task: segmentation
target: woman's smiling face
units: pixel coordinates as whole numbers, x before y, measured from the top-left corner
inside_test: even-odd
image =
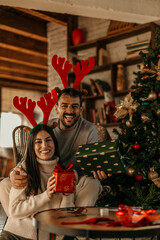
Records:
[[[48,132],[44,130],[42,130],[38,132],[35,138],[34,144],[34,148],[36,156],[40,159],[43,160],[51,160],[54,154],[55,150],[55,145],[52,138]]]

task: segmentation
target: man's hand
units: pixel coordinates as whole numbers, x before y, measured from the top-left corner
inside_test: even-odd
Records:
[[[48,179],[47,186],[47,194],[49,199],[52,199],[54,193],[55,183],[55,176],[53,175]]]
[[[16,167],[10,175],[10,178],[12,187],[14,187],[16,189],[23,189],[26,185],[27,187],[28,182],[27,175],[23,169],[22,168]]]
[[[102,180],[107,179],[107,176],[104,171],[102,171],[98,170],[97,172],[93,171],[93,175],[95,179],[99,179]]]

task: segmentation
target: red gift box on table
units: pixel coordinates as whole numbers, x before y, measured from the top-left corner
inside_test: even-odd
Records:
[[[69,163],[65,170],[58,162],[54,170],[53,171],[54,176],[55,174],[56,185],[54,189],[54,192],[69,193],[73,193],[74,191],[74,181],[75,177],[73,164]]]

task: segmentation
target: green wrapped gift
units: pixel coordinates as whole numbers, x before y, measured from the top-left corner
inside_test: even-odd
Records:
[[[107,175],[108,173],[113,174],[121,173],[125,172],[125,167],[123,163],[119,148],[119,141],[117,140],[105,140],[107,141],[92,143],[94,144],[88,144],[79,146],[78,151],[76,154],[76,158],[82,170],[84,171],[85,175],[92,176],[93,176],[92,171],[103,170]]]

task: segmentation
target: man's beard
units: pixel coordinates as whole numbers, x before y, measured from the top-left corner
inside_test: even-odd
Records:
[[[72,124],[71,125],[67,125],[64,120],[61,120],[60,118],[60,120],[65,127],[69,129],[70,128],[74,126],[77,122],[79,119],[80,115],[78,115],[74,120]],[[73,114],[65,114],[64,116],[65,118],[65,115],[70,115],[70,116]]]

